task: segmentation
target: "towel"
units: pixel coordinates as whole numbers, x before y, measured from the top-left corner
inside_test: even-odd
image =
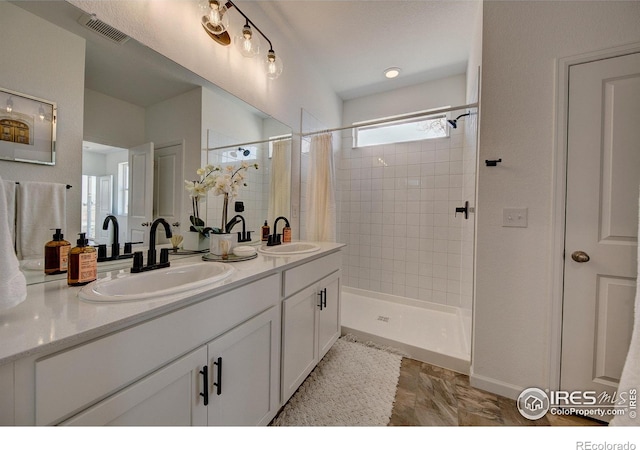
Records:
[[[9,226],[7,218],[7,207],[6,202],[0,200],[0,309],[7,309],[16,305],[25,300],[27,294],[26,287],[26,280],[19,268],[19,263],[15,254],[13,245],[13,241],[9,231]],[[0,177],[0,199],[4,199],[5,195],[5,184]]]
[[[27,182],[20,182],[18,187],[17,226],[17,242],[18,258],[25,259],[44,258],[44,245],[50,240],[53,234],[52,229],[60,228],[64,231],[66,227],[66,185],[57,183]]]
[[[618,394],[626,393],[628,398],[629,391],[635,389],[637,398],[640,393],[640,362],[640,245],[638,248],[638,276],[636,279],[636,294],[634,306],[634,323],[630,345],[618,388]],[[640,420],[637,416],[640,412],[640,405],[636,404],[635,411],[627,410],[626,414],[614,417],[609,425],[632,425],[636,426],[640,425]],[[639,232],[638,236],[640,236],[640,217],[639,220]]]
[[[7,218],[10,235],[15,247],[16,234],[15,226],[16,222],[16,218],[15,214],[16,210],[16,183],[13,181],[8,181],[4,180],[4,187],[6,199],[7,211]]]

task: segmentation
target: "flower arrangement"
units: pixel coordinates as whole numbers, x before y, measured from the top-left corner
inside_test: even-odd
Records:
[[[197,169],[196,173],[200,176],[199,180],[193,181],[185,180],[185,187],[189,194],[192,200],[193,215],[190,216],[191,225],[190,230],[199,232],[205,234],[210,231],[224,233],[227,217],[228,199],[237,197],[239,188],[248,184],[244,181],[246,171],[251,167],[258,169],[258,163],[250,164],[243,160],[239,167],[230,165],[223,168],[219,166],[208,165],[203,168]],[[220,229],[205,227],[205,222],[200,218],[199,211],[199,200],[207,195],[210,190],[216,196],[223,195],[224,199],[222,215],[222,224]]]

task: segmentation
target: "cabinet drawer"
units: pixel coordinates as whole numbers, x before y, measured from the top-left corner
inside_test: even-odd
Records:
[[[287,297],[314,283],[341,268],[341,253],[337,252],[326,256],[294,268],[284,271],[284,297]]]
[[[60,353],[38,360],[35,365],[36,385],[35,393],[36,407],[36,425],[53,424],[113,393],[209,340],[221,334],[278,303],[279,275],[273,275],[266,278],[141,324]]]

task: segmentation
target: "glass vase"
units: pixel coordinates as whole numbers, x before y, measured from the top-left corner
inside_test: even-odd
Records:
[[[228,209],[229,197],[225,192],[223,200],[222,217],[221,231],[222,233],[226,233],[226,229]]]

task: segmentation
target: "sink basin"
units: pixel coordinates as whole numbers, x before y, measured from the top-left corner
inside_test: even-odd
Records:
[[[320,250],[320,246],[313,243],[307,242],[292,242],[294,243],[289,243],[272,246],[263,245],[257,250],[260,252],[267,255],[281,256],[290,255],[294,255],[298,254],[314,252]]]
[[[125,273],[100,279],[85,286],[79,291],[79,297],[84,300],[92,302],[123,302],[150,299],[157,299],[161,297],[177,293],[187,294],[193,290],[214,284],[226,278],[233,273],[234,268],[227,264],[211,262],[203,262],[194,264],[164,268],[137,274]]]

